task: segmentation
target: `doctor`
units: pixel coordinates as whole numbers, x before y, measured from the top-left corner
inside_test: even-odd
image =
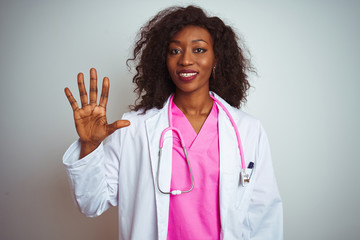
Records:
[[[89,98],[85,87],[83,73],[78,74],[78,84],[81,103],[81,108],[68,88],[64,90],[73,110],[75,123],[79,139],[69,147],[63,158],[77,206],[88,217],[98,216],[112,206],[119,206],[119,239],[282,239],[282,204],[274,175],[267,137],[259,121],[237,109],[246,99],[246,93],[249,86],[246,71],[251,70],[249,63],[238,44],[235,33],[217,17],[209,17],[199,8],[191,6],[185,8],[173,7],[160,12],[141,29],[140,38],[136,43],[133,58],[137,63],[137,73],[133,79],[139,98],[131,112],[124,114],[123,119],[108,125],[106,117],[106,109],[109,87],[109,78],[103,78],[101,97],[97,104],[97,74],[95,69],[90,69],[90,85]],[[160,159],[159,152],[160,146],[162,150]]]

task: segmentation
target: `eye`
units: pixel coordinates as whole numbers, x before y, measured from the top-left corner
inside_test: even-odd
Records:
[[[180,53],[180,50],[178,49],[170,49],[169,52],[171,55],[175,55]]]
[[[207,50],[203,48],[197,48],[193,51],[196,53],[205,53]]]

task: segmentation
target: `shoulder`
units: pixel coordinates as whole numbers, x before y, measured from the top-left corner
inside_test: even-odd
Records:
[[[247,135],[252,138],[257,139],[262,135],[263,129],[261,121],[255,117],[243,111],[243,110],[232,107],[230,107],[231,111],[230,111],[239,130],[243,135]]]
[[[126,133],[130,133],[135,135],[143,133],[145,134],[146,129],[149,121],[151,119],[155,116],[164,111],[164,108],[162,109],[153,108],[146,111],[145,113],[141,110],[135,111],[131,111],[123,114],[122,119],[130,121],[130,126],[126,127],[127,128],[122,128],[124,134]]]
[[[146,126],[146,120],[156,114],[159,110],[155,108],[156,109],[151,109],[145,112],[144,114],[142,110],[136,111],[130,111],[123,114],[121,119],[130,121],[130,125],[126,127],[116,130],[112,137],[115,138],[122,138],[132,136],[144,137]]]
[[[237,117],[239,120],[249,122],[255,123],[259,123],[260,121],[255,117],[243,111],[243,110],[232,107],[231,107],[233,112]]]
[[[215,97],[214,100],[217,102],[219,110],[224,112],[228,111],[233,119],[234,119],[235,123],[240,124],[246,123],[256,125],[258,125],[260,121],[251,115],[245,112],[241,109],[236,108],[232,106],[223,99],[220,96],[213,92],[211,92],[209,93]]]
[[[225,102],[224,106],[225,106],[233,118],[235,123],[238,125],[245,125],[249,127],[251,126],[257,128],[261,126],[259,119],[245,112],[241,109],[236,108],[232,106]]]
[[[155,108],[147,110],[145,113],[141,109],[137,111],[131,111],[123,114],[122,119],[124,119],[129,120],[132,124],[132,122],[136,122],[138,123],[146,121],[149,117],[150,118],[159,112],[161,109],[159,109]]]

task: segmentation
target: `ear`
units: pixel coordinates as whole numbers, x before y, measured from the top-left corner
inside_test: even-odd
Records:
[[[215,67],[216,69],[217,63],[218,62],[216,57],[215,57],[212,68],[213,68]]]
[[[217,61],[214,61],[212,68],[216,68],[217,64]]]

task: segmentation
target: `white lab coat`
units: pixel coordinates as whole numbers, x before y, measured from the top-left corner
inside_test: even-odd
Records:
[[[123,117],[131,122],[130,126],[116,131],[111,135],[94,151],[82,159],[78,160],[80,151],[79,140],[72,144],[64,155],[63,162],[66,168],[76,204],[85,215],[91,217],[98,216],[111,206],[118,206],[119,216],[119,239],[166,239],[167,235],[169,208],[169,196],[159,192],[156,181],[160,135],[168,125],[168,108],[169,100],[162,109],[150,109],[143,116],[135,112],[126,113]],[[219,115],[220,178],[219,182],[220,194],[221,239],[267,240],[272,239],[283,239],[282,203],[278,190],[273,170],[268,140],[265,133],[259,121],[239,110],[232,107],[219,97],[215,95],[225,106],[231,114],[238,128],[242,141],[246,167],[251,160],[256,164],[249,186],[242,187],[239,180],[241,165],[240,157],[235,132],[225,112],[218,105]],[[170,187],[171,171],[172,140],[167,140],[162,155],[160,183],[162,189],[168,191]],[[164,137],[171,137],[171,130]]]

